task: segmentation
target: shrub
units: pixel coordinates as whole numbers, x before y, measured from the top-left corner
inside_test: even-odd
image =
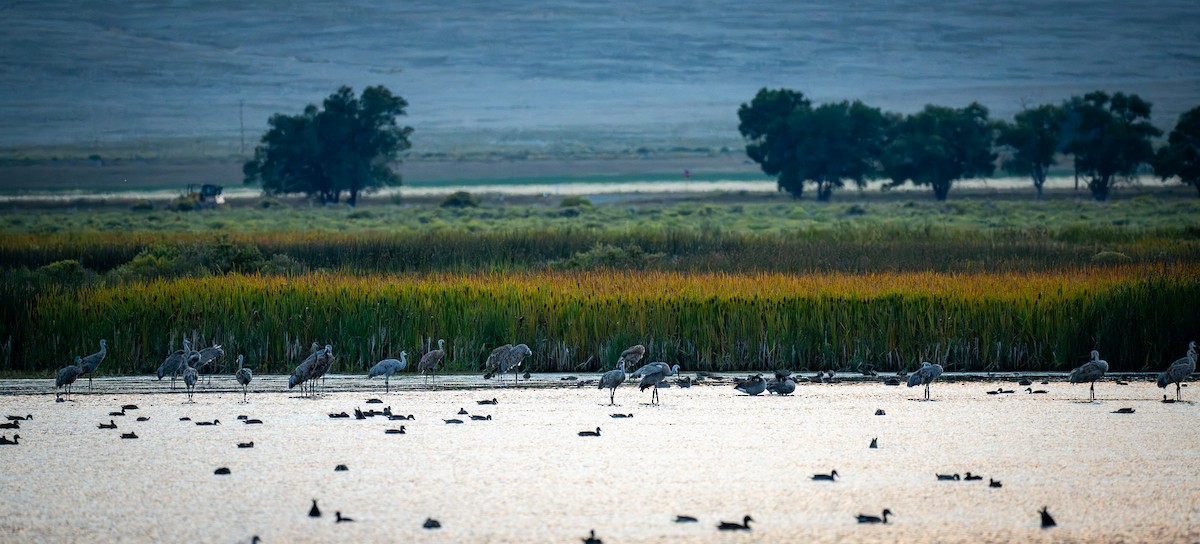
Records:
[[[592,202],[587,197],[580,195],[572,195],[563,198],[560,203],[560,207],[589,207],[593,206]]]
[[[174,199],[168,204],[167,209],[171,211],[181,212],[188,211],[194,211],[199,209],[199,203],[195,200],[185,196],[181,196]]]
[[[131,205],[131,210],[136,212],[145,211],[152,211],[154,207],[151,201],[144,199],[136,200],[132,206]]]
[[[458,191],[447,196],[440,205],[445,208],[450,208],[455,207],[459,208],[472,207],[479,207],[479,200],[473,195],[465,191]]]
[[[87,276],[87,271],[78,260],[61,260],[41,267],[36,270],[37,278],[43,282],[56,284],[66,286],[79,286],[83,284]]]

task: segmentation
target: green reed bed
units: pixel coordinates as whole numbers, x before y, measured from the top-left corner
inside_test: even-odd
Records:
[[[332,372],[361,373],[377,360],[407,351],[412,364],[440,338],[446,338],[448,371],[478,371],[489,350],[502,343],[523,342],[533,349],[530,370],[582,372],[610,368],[620,351],[635,342],[647,345],[650,359],[678,362],[687,370],[828,369],[854,370],[865,364],[883,371],[914,368],[921,360],[939,361],[953,371],[1066,370],[1084,361],[1090,349],[1099,349],[1115,370],[1156,370],[1183,354],[1188,339],[1196,337],[1194,314],[1200,299],[1200,265],[1131,265],[1015,273],[961,273],[905,272],[785,274],[770,273],[577,272],[370,274],[237,275],[168,279],[72,289],[6,290],[0,341],[7,342],[2,372],[48,374],[77,355],[93,352],[99,338],[108,338],[110,356],[101,374],[148,374],[187,337],[197,344],[222,343],[232,359],[242,352],[256,372],[286,372],[307,354],[309,343],[332,344],[338,361]]]

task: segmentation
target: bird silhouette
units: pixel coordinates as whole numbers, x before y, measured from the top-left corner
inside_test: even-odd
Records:
[[[1048,508],[1044,506],[1042,510],[1039,512],[1041,516],[1041,525],[1042,529],[1055,527],[1056,523],[1054,519],[1048,512]]]
[[[815,474],[810,478],[815,481],[834,481],[839,475],[836,470],[832,470],[830,474]]]
[[[724,531],[733,531],[740,530],[747,531],[751,530],[749,523],[754,520],[750,515],[746,515],[741,523],[721,521],[718,526],[718,529]]]
[[[895,515],[888,509],[884,509],[882,513],[882,517],[879,517],[860,514],[856,516],[858,523],[880,523],[884,524],[888,523],[888,515]]]
[[[312,499],[312,505],[308,514],[309,517],[321,517],[321,512],[317,504],[317,499]]]

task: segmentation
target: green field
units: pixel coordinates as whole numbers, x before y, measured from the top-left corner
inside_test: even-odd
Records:
[[[1,374],[44,375],[105,337],[124,357],[110,372],[148,373],[184,336],[249,352],[271,371],[285,371],[308,342],[332,343],[346,357],[344,371],[357,371],[402,349],[418,354],[440,336],[455,346],[450,370],[474,371],[490,346],[517,341],[534,345],[534,370],[597,370],[611,366],[612,352],[634,342],[652,343],[655,359],[684,361],[690,369],[744,370],[783,365],[796,369],[910,368],[921,359],[939,359],[954,370],[1065,370],[1078,363],[1092,346],[1108,354],[1116,370],[1154,370],[1200,334],[1192,315],[1200,300],[1200,200],[1168,192],[1102,202],[1058,196],[1046,199],[968,197],[944,203],[892,195],[848,203],[819,203],[746,195],[564,206],[556,199],[485,200],[478,208],[442,208],[435,202],[381,202],[353,209],[256,200],[200,212],[136,211],[112,207],[11,210],[0,216],[0,262],[4,263],[0,314]]]

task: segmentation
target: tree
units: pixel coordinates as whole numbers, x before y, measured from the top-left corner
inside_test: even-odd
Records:
[[[879,109],[867,106],[860,101],[823,104],[814,108],[802,94],[784,89],[776,91],[762,89],[750,105],[743,104],[739,110],[739,130],[748,141],[747,155],[760,164],[765,174],[778,176],[779,189],[788,191],[796,198],[801,198],[806,181],[816,185],[819,200],[827,201],[831,198],[833,189],[843,187],[846,180],[854,181],[860,187],[876,174],[878,161],[884,142],[885,117]]]
[[[304,193],[323,202],[338,202],[343,191],[349,193],[347,203],[355,206],[359,194],[381,187],[399,185],[402,177],[391,169],[391,164],[399,161],[399,153],[410,148],[411,127],[400,127],[396,121],[397,116],[405,115],[406,101],[382,86],[367,87],[357,99],[350,87],[344,86],[324,100],[322,110],[311,104],[298,115],[275,114],[269,120],[270,128],[263,136],[253,158],[243,165],[246,185],[261,182],[266,195]]]
[[[748,142],[746,146],[747,157],[759,164],[764,174],[776,176],[779,189],[789,191],[796,199],[802,195],[803,181],[796,164],[796,146],[792,139],[794,131],[789,127],[799,123],[799,118],[811,109],[811,103],[802,93],[786,89],[770,90],[763,88],[757,94],[750,104],[742,103],[738,111],[739,123],[738,130]]]
[[[1113,185],[1118,178],[1133,176],[1142,165],[1153,161],[1154,155],[1151,139],[1161,135],[1161,131],[1150,123],[1151,104],[1135,94],[1127,95],[1118,92],[1111,96],[1101,91],[1096,91],[1080,97],[1072,97],[1063,107],[1066,113],[1067,141],[1065,151],[1073,155],[1076,171],[1086,177],[1088,187],[1097,201],[1106,200]]]
[[[1193,186],[1200,192],[1200,105],[1182,114],[1168,137],[1168,145],[1159,150],[1154,164],[1155,172],[1164,181],[1172,177],[1179,177],[1184,184]]]
[[[892,180],[887,186],[894,187],[910,181],[915,185],[931,185],[937,200],[945,200],[954,180],[990,175],[994,172],[996,156],[992,151],[993,130],[988,118],[988,109],[977,103],[973,103],[964,108],[958,109],[932,105],[928,105],[920,112],[907,116],[892,127],[890,140],[882,155],[883,173]]]
[[[999,123],[998,128],[997,144],[1011,148],[1011,156],[1003,162],[1003,168],[1010,173],[1030,176],[1036,189],[1038,198],[1043,197],[1043,189],[1049,168],[1055,163],[1055,155],[1063,145],[1062,128],[1065,114],[1062,108],[1049,104],[1032,109],[1026,109],[1016,114],[1013,123]]]

